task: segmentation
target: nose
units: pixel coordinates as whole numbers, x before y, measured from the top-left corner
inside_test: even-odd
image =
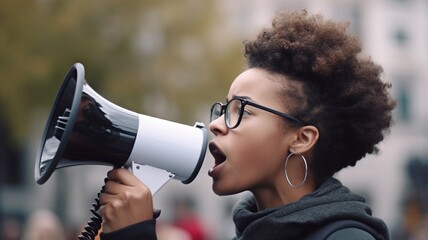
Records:
[[[210,121],[209,127],[210,131],[216,136],[219,134],[224,134],[226,133],[228,129],[225,123],[224,116],[225,116],[224,114],[219,117],[211,122]]]

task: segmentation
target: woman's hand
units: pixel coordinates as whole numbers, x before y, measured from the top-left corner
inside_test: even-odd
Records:
[[[152,195],[150,189],[129,171],[123,168],[116,168],[107,173],[108,180],[105,185],[105,192],[100,194],[100,202],[101,204],[100,213],[103,219],[103,231],[106,233],[111,232],[142,221],[152,219],[153,217],[153,204]]]

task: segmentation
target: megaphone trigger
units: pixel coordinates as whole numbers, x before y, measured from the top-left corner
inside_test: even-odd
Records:
[[[157,193],[160,188],[161,188],[172,179],[174,178],[175,174],[169,172],[165,170],[153,167],[148,165],[144,165],[137,163],[133,161],[130,166],[126,168],[130,171],[141,181],[149,188],[153,196]]]

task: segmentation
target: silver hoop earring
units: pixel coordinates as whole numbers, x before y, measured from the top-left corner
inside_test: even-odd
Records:
[[[299,185],[295,185],[290,181],[287,170],[288,162],[289,158],[294,155],[294,153],[290,153],[287,157],[285,163],[285,176],[287,181],[290,186],[296,189],[301,187],[302,186],[303,186],[307,179],[308,169],[307,161],[303,155],[300,155],[302,160],[303,160],[305,167],[305,173],[304,177],[302,181]]]

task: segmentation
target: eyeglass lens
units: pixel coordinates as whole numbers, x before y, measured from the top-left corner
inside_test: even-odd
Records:
[[[241,116],[242,106],[241,107],[242,103],[241,100],[237,99],[232,99],[227,105],[225,113],[225,117],[226,123],[229,128],[234,128],[238,123]]]
[[[211,111],[210,121],[213,121],[220,117],[223,113],[225,114],[224,119],[225,117],[225,122],[228,127],[229,128],[233,128],[237,126],[240,120],[242,112],[242,101],[238,99],[232,99],[225,105],[224,105],[220,103],[216,103],[212,106]]]
[[[210,122],[214,121],[215,120],[221,116],[222,114],[222,110],[224,105],[218,102],[218,103],[213,104],[213,106],[211,108]]]

